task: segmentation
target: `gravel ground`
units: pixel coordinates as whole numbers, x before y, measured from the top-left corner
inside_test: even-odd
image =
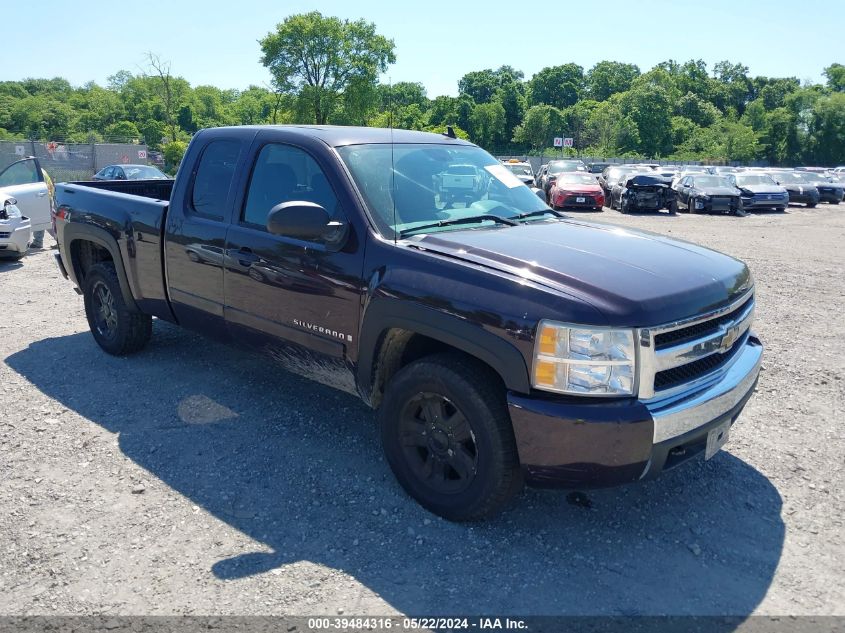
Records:
[[[761,382],[724,451],[710,461],[690,464],[651,482],[589,493],[591,508],[568,503],[564,492],[528,490],[498,519],[476,526],[452,525],[426,513],[400,490],[381,455],[372,413],[353,397],[288,374],[268,360],[228,348],[158,321],[148,350],[121,360],[101,353],[88,332],[80,299],[57,272],[49,250],[32,254],[18,264],[0,263],[0,360],[0,614],[443,614],[845,614],[845,540],[843,536],[843,403],[845,399],[843,245],[845,241],[845,208],[824,206],[814,210],[793,207],[785,214],[757,214],[744,218],[697,216],[578,214],[595,220],[656,231],[718,248],[751,264],[758,291],[757,331],[767,347]]]

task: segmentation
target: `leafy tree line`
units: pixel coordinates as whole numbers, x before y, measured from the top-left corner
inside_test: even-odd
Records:
[[[324,16],[317,11],[288,17],[259,42],[262,62],[273,77],[270,86],[250,86],[245,90],[224,90],[208,85],[192,86],[184,78],[172,75],[170,64],[149,53],[146,72],[117,71],[103,87],[92,82],[76,88],[62,78],[0,82],[0,138],[45,138],[75,142],[142,139],[153,149],[162,149],[172,164],[178,161],[192,133],[207,126],[276,123],[322,123],[377,126],[439,131],[453,125],[457,133],[496,153],[522,153],[549,150],[554,136],[572,136],[579,153],[597,156],[623,156],[718,161],[765,161],[771,164],[845,164],[845,66],[835,63],[824,69],[826,84],[803,84],[794,77],[752,77],[745,65],[724,61],[709,69],[702,60],[666,61],[645,72],[633,64],[605,60],[586,70],[573,62],[546,67],[529,79],[512,66],[468,72],[458,82],[458,95],[429,98],[422,82],[379,83],[378,78],[395,61],[394,42],[378,33],[374,24]]]

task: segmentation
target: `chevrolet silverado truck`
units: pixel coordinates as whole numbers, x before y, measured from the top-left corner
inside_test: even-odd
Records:
[[[693,459],[709,458],[720,449],[757,383],[763,346],[751,330],[755,304],[753,278],[743,262],[693,244],[572,218],[550,208],[492,156],[471,143],[445,135],[409,131],[322,126],[250,126],[202,130],[192,139],[175,180],[66,183],[57,186],[58,268],[79,289],[94,340],[110,355],[138,353],[151,338],[153,317],[268,353],[289,369],[356,395],[378,412],[383,451],[398,481],[422,506],[450,520],[478,520],[493,514],[526,484],[582,489],[636,482]],[[478,199],[458,205],[444,200],[435,184],[457,166],[474,165],[480,178]]]

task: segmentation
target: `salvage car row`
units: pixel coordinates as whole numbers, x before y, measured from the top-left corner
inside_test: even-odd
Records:
[[[811,208],[822,202],[839,205],[845,195],[845,175],[841,172],[805,168],[800,169],[691,166],[663,166],[653,163],[613,165],[595,163],[588,165],[577,159],[552,160],[533,174],[529,163],[512,159],[503,162],[523,182],[536,187],[550,206],[556,209],[589,209],[599,211],[605,206],[623,213],[667,210],[671,213],[683,212],[698,213],[723,213],[742,215],[751,210],[784,211],[789,204],[803,204]]]

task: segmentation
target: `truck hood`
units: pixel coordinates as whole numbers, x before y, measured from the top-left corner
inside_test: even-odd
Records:
[[[653,326],[696,315],[731,302],[752,286],[751,274],[745,264],[726,255],[692,244],[649,233],[628,230],[612,226],[568,219],[563,221],[527,223],[516,227],[496,229],[459,230],[414,237],[408,243],[418,248],[507,273],[544,286],[550,291],[574,297],[593,306],[606,317],[608,325],[629,326]]]

